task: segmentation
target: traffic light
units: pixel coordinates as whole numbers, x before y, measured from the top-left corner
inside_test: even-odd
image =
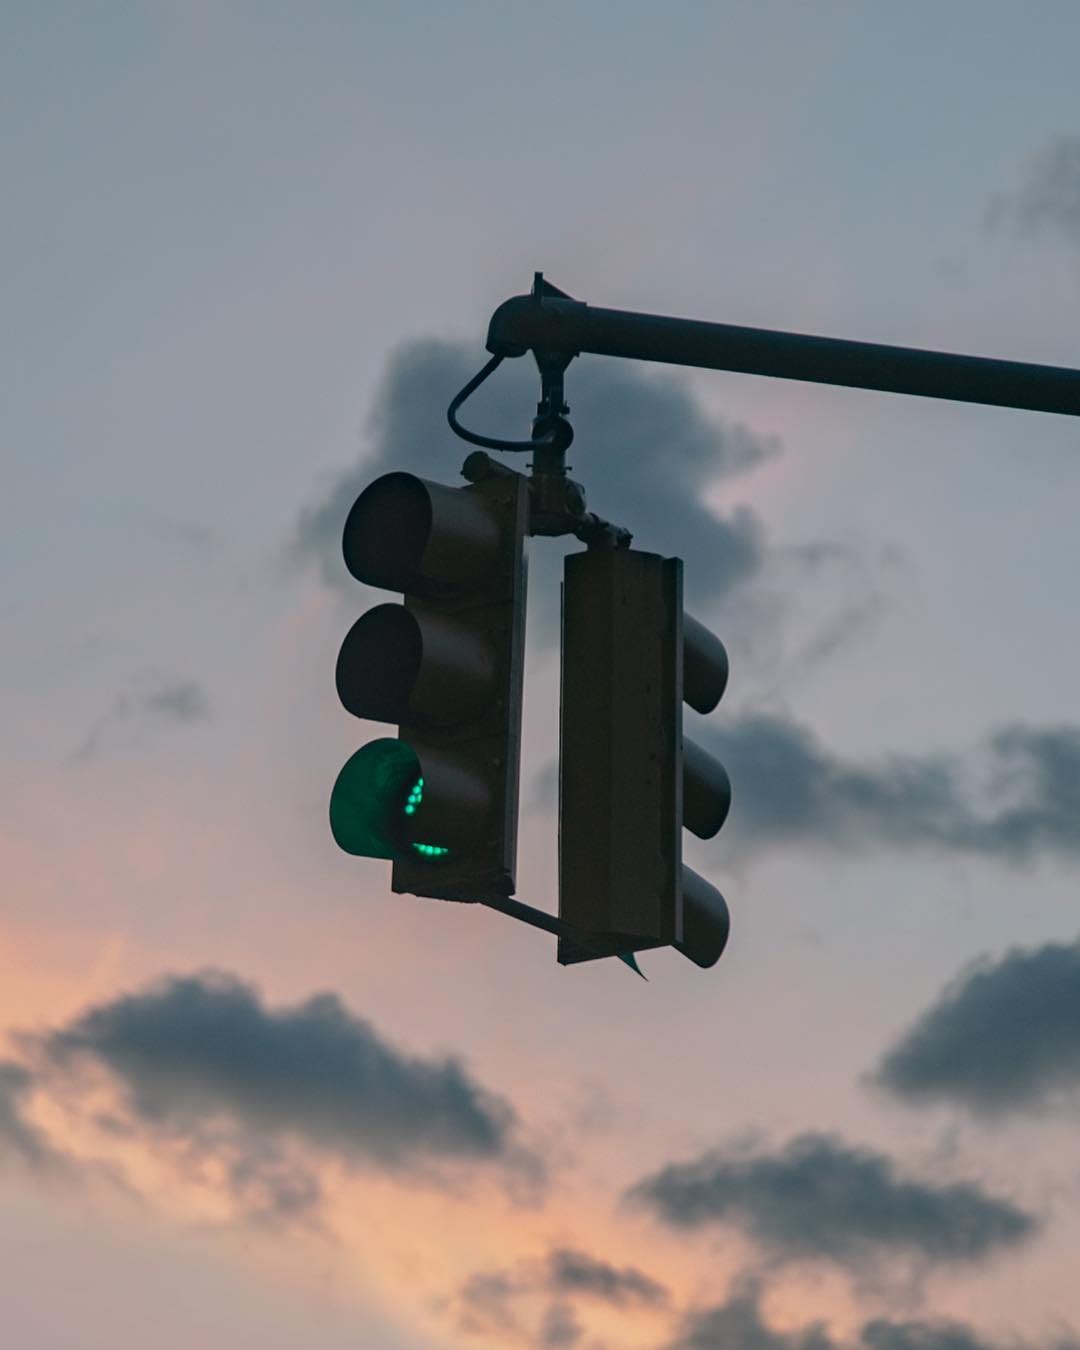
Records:
[[[381,603],[361,616],[346,635],[337,661],[336,686],[344,707],[358,717],[397,724],[397,735],[368,742],[349,759],[338,776],[330,800],[330,826],[336,842],[348,853],[393,860],[391,889],[423,896],[466,901],[514,893],[526,589],[524,541],[528,525],[528,485],[522,476],[507,470],[477,483],[455,488],[399,471],[381,476],[364,490],[351,508],[343,532],[343,554],[348,571],[362,583],[402,593],[403,603]]]
[[[728,662],[722,642],[682,610],[682,560],[629,549],[598,548],[567,555],[564,568],[560,737],[559,862],[560,918],[588,937],[581,940],[560,937],[557,959],[564,964],[670,945],[704,968],[716,963],[728,937],[728,910],[718,890],[682,863],[682,828],[711,839],[726,818],[732,796],[727,773],[715,757],[682,735],[682,702],[705,714],[716,706],[727,682]]]

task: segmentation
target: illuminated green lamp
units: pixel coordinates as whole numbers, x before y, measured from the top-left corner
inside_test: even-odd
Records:
[[[347,761],[337,778],[330,798],[330,827],[336,842],[345,851],[356,855],[391,859],[417,855],[431,861],[447,856],[451,849],[431,842],[418,842],[414,838],[424,794],[424,780],[417,755],[408,743],[395,739],[384,738],[367,743]]]

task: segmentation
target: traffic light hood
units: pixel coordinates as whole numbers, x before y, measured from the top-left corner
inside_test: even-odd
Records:
[[[343,558],[350,573],[364,584],[423,597],[436,597],[468,590],[498,566],[502,535],[496,513],[483,497],[402,472],[393,472],[379,477],[360,494],[347,517],[343,533]]]

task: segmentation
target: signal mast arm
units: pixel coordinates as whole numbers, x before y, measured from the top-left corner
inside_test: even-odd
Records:
[[[510,298],[496,309],[490,321],[486,348],[496,356],[513,357],[532,352],[568,358],[585,353],[739,372],[974,403],[1080,416],[1080,372],[1066,368],[945,353],[594,307],[566,295],[536,274],[532,294]]]

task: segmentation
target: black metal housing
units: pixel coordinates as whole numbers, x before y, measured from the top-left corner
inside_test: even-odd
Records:
[[[682,792],[681,757],[682,653],[677,631],[682,599],[681,561],[633,550],[595,549],[566,556],[564,568],[562,634],[562,683],[560,720],[559,917],[594,937],[586,947],[561,937],[557,957],[562,964],[671,944],[682,939],[680,888]]]
[[[633,550],[599,548],[567,556],[564,569],[559,822],[560,919],[589,938],[559,937],[558,958],[563,965],[670,944],[701,966],[713,965],[728,938],[727,908],[718,891],[681,862],[683,825],[704,839],[713,837],[724,823],[732,795],[727,774],[720,762],[683,735],[684,671],[692,651],[696,665],[693,690],[699,704],[716,705],[727,679],[727,656],[721,643],[682,611],[682,560]]]
[[[358,717],[397,723],[399,740],[412,747],[423,783],[422,808],[398,825],[404,843],[393,861],[392,890],[423,896],[470,901],[513,894],[515,886],[526,587],[525,539],[528,527],[527,479],[511,472],[455,488],[397,471],[374,480],[357,499],[344,526],[343,551],[348,568],[361,582],[402,592],[404,604],[382,603],[360,617],[346,636],[337,662],[336,683],[343,705]],[[450,845],[449,852],[427,857],[418,852],[424,829],[433,833],[426,841]]]

